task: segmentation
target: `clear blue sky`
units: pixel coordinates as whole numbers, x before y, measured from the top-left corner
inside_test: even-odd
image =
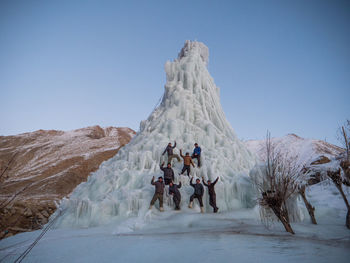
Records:
[[[336,128],[350,117],[350,1],[299,0],[263,1],[91,1],[11,1],[1,0],[0,8],[0,135],[9,135],[42,129],[69,130],[98,124],[102,126],[126,126],[138,130],[139,122],[148,117],[162,94],[165,81],[164,63],[174,59],[187,39],[204,42],[210,49],[209,70],[221,92],[221,100],[226,116],[240,139],[263,138],[268,128],[275,137],[294,132],[302,137],[322,139],[335,143]]]

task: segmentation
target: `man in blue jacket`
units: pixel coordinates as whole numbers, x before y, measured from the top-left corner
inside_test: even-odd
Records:
[[[200,161],[201,153],[201,149],[198,145],[198,143],[195,143],[194,145],[195,147],[193,153],[191,157],[194,158],[196,158],[198,163],[198,167],[202,166],[201,165]]]

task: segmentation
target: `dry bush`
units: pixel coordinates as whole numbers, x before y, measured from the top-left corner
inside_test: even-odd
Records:
[[[282,224],[287,232],[294,234],[294,232],[290,224],[290,219],[287,202],[290,199],[298,193],[298,189],[302,175],[301,171],[303,167],[298,159],[298,156],[294,156],[287,151],[277,150],[276,144],[272,143],[270,134],[268,131],[266,139],[266,153],[264,167],[264,174],[263,179],[255,182],[261,195],[258,202],[263,209],[270,209]],[[263,214],[268,214],[268,212]]]

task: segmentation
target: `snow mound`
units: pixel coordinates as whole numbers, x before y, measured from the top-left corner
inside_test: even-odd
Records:
[[[158,217],[163,216],[155,209],[149,212],[148,207],[154,192],[154,188],[150,183],[153,176],[157,177],[163,175],[158,166],[165,159],[162,153],[167,144],[176,140],[177,146],[175,153],[182,147],[184,153],[192,151],[194,142],[198,142],[202,149],[202,167],[192,169],[192,176],[214,180],[218,175],[220,179],[216,186],[218,205],[221,211],[228,211],[239,208],[251,207],[255,205],[252,185],[248,176],[250,169],[255,165],[255,156],[248,151],[243,143],[238,139],[234,131],[226,119],[220,103],[219,90],[216,86],[206,67],[209,54],[208,49],[203,43],[187,41],[178,58],[172,62],[166,62],[165,69],[167,78],[164,95],[160,105],[153,111],[147,120],[141,122],[139,131],[129,144],[120,150],[117,155],[102,164],[99,169],[89,177],[88,181],[79,185],[71,195],[69,199],[64,199],[61,204],[61,209],[66,211],[58,223],[58,227],[87,227],[118,222],[121,228],[136,229]],[[175,182],[181,181],[185,185],[181,188],[183,213],[187,212],[186,206],[193,189],[189,185],[189,177],[178,175],[182,167],[182,162],[178,163],[174,160]],[[166,212],[173,209],[171,198],[165,196],[165,208]],[[206,211],[211,211],[208,202],[206,193],[204,197]],[[195,206],[195,211],[199,211],[199,207]]]

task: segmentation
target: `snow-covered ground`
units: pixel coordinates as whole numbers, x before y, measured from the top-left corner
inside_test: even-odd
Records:
[[[93,228],[81,229],[56,229],[50,230],[28,255],[23,262],[155,262],[159,261],[174,262],[316,262],[348,262],[350,255],[350,232],[345,226],[345,205],[336,188],[328,180],[316,185],[312,186],[307,193],[311,203],[316,207],[316,217],[319,225],[312,225],[304,208],[305,219],[301,222],[291,224],[297,234],[291,235],[285,232],[281,224],[276,222],[268,227],[260,222],[257,209],[243,209],[225,213],[214,214],[212,213],[200,214],[197,210],[191,211],[185,207],[180,213],[170,210],[161,213],[157,210],[149,211],[147,223],[132,229],[128,228],[127,222],[122,226],[115,224]],[[41,231],[20,234],[0,241],[0,262],[13,262],[35,239]],[[346,193],[350,198],[350,192],[347,188]]]

